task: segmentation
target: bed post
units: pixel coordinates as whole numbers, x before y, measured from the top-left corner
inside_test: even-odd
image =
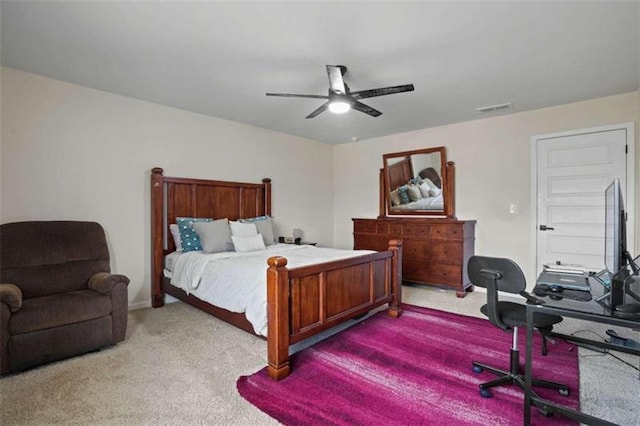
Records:
[[[447,192],[446,196],[448,201],[446,204],[446,217],[452,219],[456,219],[454,212],[455,212],[455,165],[453,161],[447,161],[445,171],[447,179],[447,187],[445,188]]]
[[[264,214],[267,215],[271,216],[272,215],[271,208],[271,179],[269,178],[264,178],[262,180],[264,187],[264,207],[265,211]]]
[[[275,380],[279,380],[284,378],[290,373],[289,358],[290,315],[289,310],[289,286],[288,271],[286,267],[287,259],[279,256],[268,258],[267,283],[267,306],[268,328],[267,334],[268,348],[268,373],[271,378]]]
[[[389,249],[393,255],[391,259],[391,289],[393,297],[389,305],[388,315],[394,318],[398,318],[402,314],[401,303],[402,299],[401,295],[402,289],[402,240],[391,240],[389,243]]]
[[[163,169],[158,167],[152,168],[151,183],[151,249],[152,253],[151,278],[152,307],[162,307],[164,304],[164,294],[161,283],[161,279],[163,258],[163,246],[164,242],[163,231],[164,222],[163,205]]]

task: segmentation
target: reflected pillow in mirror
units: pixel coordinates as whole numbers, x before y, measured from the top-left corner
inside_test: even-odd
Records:
[[[407,186],[408,190],[409,197],[411,201],[416,201],[422,198],[422,195],[419,187],[415,185],[412,184]]]
[[[434,197],[439,196],[442,192],[443,191],[439,188],[434,189],[432,188],[431,188],[429,191],[430,196]]]
[[[430,194],[430,190],[432,189],[426,182],[422,182],[419,186],[419,187],[422,197],[427,198],[431,196]]]
[[[433,181],[427,178],[424,178],[423,181],[423,183],[426,183],[430,188],[435,189],[440,189],[437,185],[433,183]]]
[[[397,189],[400,199],[400,204],[407,204],[411,201],[408,192],[408,188],[405,184]]]
[[[396,189],[392,191],[389,193],[390,201],[392,206],[396,206],[400,205],[400,197],[397,187]]]

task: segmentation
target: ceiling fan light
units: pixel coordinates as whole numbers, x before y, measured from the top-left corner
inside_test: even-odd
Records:
[[[342,101],[334,101],[330,103],[329,104],[328,109],[332,112],[338,114],[344,113],[350,110],[351,108],[350,104],[346,102]]]

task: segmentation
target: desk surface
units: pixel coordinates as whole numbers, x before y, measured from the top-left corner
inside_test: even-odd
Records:
[[[527,304],[526,351],[525,374],[525,393],[524,424],[527,426],[531,424],[531,406],[535,405],[550,413],[556,412],[582,423],[592,425],[609,425],[613,423],[540,399],[532,393],[532,363],[533,317],[536,312],[552,314],[584,320],[620,326],[633,329],[640,328],[640,318],[629,319],[616,316],[611,309],[595,300],[606,292],[605,288],[595,279],[591,278],[591,288],[592,300],[586,301],[573,300],[566,298],[554,300],[549,297],[537,296],[546,302],[542,305]],[[578,343],[584,343],[593,346],[602,347],[640,356],[640,349],[590,339],[564,335],[556,333],[550,333],[554,336]],[[640,280],[636,276],[634,282],[630,283],[629,287],[636,295],[640,293]],[[623,303],[639,303],[630,294],[626,294]]]
[[[597,299],[606,293],[606,290],[602,284],[598,282],[595,278],[591,277],[590,280],[592,300],[586,301],[575,300],[568,298],[562,298],[563,293],[553,294],[557,297],[562,297],[558,300],[554,300],[551,296],[543,296],[536,294],[537,297],[545,302],[544,306],[552,308],[556,308],[578,312],[594,314],[607,317],[618,318],[609,307],[598,302]],[[629,288],[636,294],[640,294],[640,277],[633,277],[633,281],[629,284]],[[640,303],[629,294],[625,294],[624,303]],[[636,318],[631,320],[640,322],[640,318]]]

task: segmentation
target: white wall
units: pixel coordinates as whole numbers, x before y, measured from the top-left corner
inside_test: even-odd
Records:
[[[530,192],[531,184],[530,150],[531,136],[549,133],[614,124],[640,121],[640,93],[626,94],[538,110],[466,122],[336,146],[334,150],[334,220],[335,243],[336,247],[351,248],[353,243],[351,219],[357,217],[372,218],[378,216],[378,173],[382,165],[382,154],[438,146],[446,146],[448,160],[456,162],[456,214],[459,219],[477,219],[475,252],[479,254],[510,257],[521,265],[531,286],[535,280],[535,267],[531,261],[531,228],[535,223],[535,215],[532,219]],[[640,147],[636,123],[636,174],[640,169]],[[508,213],[510,204],[516,204],[519,212],[514,215]],[[640,184],[637,184],[636,205],[640,204]],[[636,228],[635,247],[640,247],[640,239]]]
[[[130,276],[129,301],[132,307],[148,306],[150,302],[150,211],[149,178],[151,167],[164,167],[165,175],[259,183],[265,176],[273,179],[273,218],[283,233],[289,234],[294,227],[303,229],[305,239],[331,245],[333,232],[332,207],[333,157],[330,145],[91,89],[7,68],[2,68],[1,196],[2,200],[0,213],[3,223],[26,220],[93,220],[102,224],[106,231],[112,257],[112,270]]]
[[[294,226],[304,230],[306,239],[345,248],[352,247],[352,217],[376,217],[378,213],[378,173],[384,153],[446,145],[448,159],[456,162],[456,210],[459,219],[476,219],[476,253],[509,256],[521,264],[530,282],[534,279],[531,261],[530,139],[534,135],[627,122],[640,122],[640,92],[632,93],[539,110],[438,127],[349,144],[330,146],[309,140],[90,89],[7,68],[1,68],[1,83],[0,222],[55,219],[94,220],[105,226],[111,250],[113,271],[130,276],[130,304],[134,307],[148,306],[150,299],[149,169],[163,166],[166,175],[255,182],[265,177],[273,178],[273,214],[283,233],[289,233]],[[636,223],[640,229],[640,184],[637,185]],[[510,215],[507,208],[512,203],[518,204],[518,215]],[[640,144],[636,141],[637,170],[640,174]],[[640,247],[638,228],[635,247]]]

